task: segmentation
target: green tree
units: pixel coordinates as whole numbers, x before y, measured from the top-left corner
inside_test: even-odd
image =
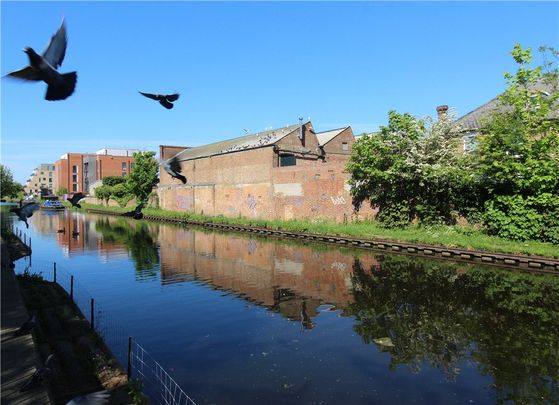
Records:
[[[0,193],[2,198],[7,197],[16,197],[19,193],[23,191],[23,187],[19,182],[14,181],[12,171],[6,166],[0,163]]]
[[[390,110],[388,126],[382,127],[379,133],[363,136],[354,144],[352,155],[348,163],[348,169],[351,174],[350,183],[354,205],[358,207],[366,200],[379,209],[377,219],[387,226],[403,226],[416,219],[424,223],[448,223],[453,221],[460,182],[460,157],[458,152],[459,132],[450,115],[435,121],[430,118],[418,119],[407,113],[401,114]]]
[[[127,185],[127,180],[125,177],[113,176],[108,176],[102,179],[102,184],[94,189],[94,196],[103,200],[107,203],[109,199],[113,199],[123,208],[134,196],[130,192]]]
[[[152,192],[154,187],[158,182],[158,173],[159,165],[155,158],[155,152],[147,151],[149,152],[138,152],[133,155],[135,160],[133,169],[127,179],[127,187],[130,193],[135,196],[138,202],[142,202],[146,201]]]
[[[524,49],[517,43],[511,53],[518,66],[516,74],[505,73],[509,88],[498,98],[502,107],[485,121],[478,139],[478,147],[472,156],[472,164],[480,193],[479,203],[483,221],[490,233],[516,240],[536,239],[559,243],[559,123],[557,115],[559,96],[557,71],[549,61],[545,65],[549,71],[544,73],[544,66],[530,67],[532,56],[530,48]]]
[[[68,194],[68,189],[65,187],[61,187],[57,190],[56,194],[60,197],[66,194]]]

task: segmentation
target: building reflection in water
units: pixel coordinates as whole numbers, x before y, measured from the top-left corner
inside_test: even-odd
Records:
[[[106,219],[102,217],[97,218],[79,212],[66,209],[63,211],[41,211],[33,216],[33,225],[36,232],[45,235],[53,235],[64,253],[68,256],[75,254],[82,254],[87,251],[94,251],[106,261],[114,254],[119,254],[125,249],[125,245],[118,241],[107,241],[100,232],[96,231],[97,220]],[[115,220],[118,218],[111,218],[110,220]]]
[[[138,281],[156,278],[158,268],[162,285],[195,280],[209,284],[214,288],[232,293],[256,304],[264,306],[294,321],[300,322],[304,329],[313,329],[313,318],[317,316],[321,305],[326,304],[332,305],[332,309],[344,309],[353,302],[352,275],[355,255],[317,244],[309,245],[293,241],[278,240],[274,238],[258,238],[246,235],[132,220],[128,218],[85,214],[66,210],[62,212],[43,212],[34,219],[34,227],[41,233],[55,235],[56,241],[68,255],[90,251],[94,251],[105,260],[117,257],[124,252],[133,260]],[[364,266],[376,266],[378,261],[371,255],[359,255]]]
[[[353,301],[352,284],[352,269],[355,259],[353,255],[317,245],[310,246],[288,241],[275,241],[271,238],[250,238],[245,235],[162,226],[159,235],[161,266],[161,279],[164,284],[193,280],[205,281],[218,289],[231,292],[250,301],[269,308],[292,320],[299,321],[305,329],[313,329],[313,319],[318,313],[318,307],[323,304],[330,304],[338,308],[344,308]],[[377,265],[373,256],[365,256],[360,259],[367,266]]]

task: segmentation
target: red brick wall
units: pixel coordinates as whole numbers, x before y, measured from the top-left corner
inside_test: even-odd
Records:
[[[218,215],[264,219],[327,219],[339,222],[352,220],[353,208],[347,182],[349,178],[345,170],[345,164],[349,155],[339,155],[335,158],[324,161],[318,157],[318,140],[309,122],[305,129],[305,147],[301,145],[298,129],[285,137],[275,145],[275,149],[287,151],[312,152],[310,153],[294,153],[297,157],[295,166],[278,167],[279,154],[272,146],[264,147],[181,162],[182,172],[187,178],[187,184],[183,185],[179,180],[173,179],[162,169],[158,190],[160,207],[164,209],[202,213],[208,215]],[[340,140],[332,140],[333,145],[352,139],[352,133],[350,128],[339,135]],[[360,213],[361,218],[370,216],[373,212],[365,206]],[[166,152],[162,146],[160,152],[163,156]]]
[[[345,163],[351,154],[352,146],[355,140],[351,127],[348,127],[339,134],[334,138],[324,145],[323,148],[327,162],[336,161]],[[343,143],[347,143],[348,149],[347,151],[343,151]]]
[[[56,193],[61,187],[65,187],[71,195],[75,192],[84,192],[84,177],[83,169],[84,157],[89,156],[96,156],[96,180],[100,180],[107,176],[122,176],[122,163],[126,162],[126,174],[130,174],[131,169],[131,165],[134,161],[134,157],[103,155],[94,155],[75,153],[67,153],[67,159],[61,159],[55,162],[55,187],[54,192]],[[73,190],[73,177],[72,166],[78,166],[77,173],[77,190]]]
[[[110,176],[122,176],[123,172],[122,167],[122,163],[126,163],[126,175],[130,174],[131,169],[131,165],[134,161],[134,157],[124,156],[96,155],[96,161],[97,170],[96,179],[99,180],[105,177]]]

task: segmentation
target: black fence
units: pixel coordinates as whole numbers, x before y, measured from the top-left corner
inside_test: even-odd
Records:
[[[94,299],[91,293],[78,281],[70,271],[54,263],[39,261],[31,256],[28,256],[15,262],[15,268],[16,274],[29,274],[41,276],[43,280],[59,284],[68,294],[70,299],[88,321],[97,334],[103,341],[113,356],[127,372],[129,380],[134,380],[140,383],[143,394],[151,404],[178,405],[195,405],[194,401],[184,392],[176,382],[150,354],[122,328],[121,324],[110,312]],[[24,232],[12,226],[4,227],[3,232],[10,232],[21,240],[27,247],[31,249],[31,239]]]

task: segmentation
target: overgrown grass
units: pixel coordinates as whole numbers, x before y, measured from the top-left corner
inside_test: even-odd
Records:
[[[193,221],[254,226],[265,228],[325,235],[345,236],[366,239],[379,239],[426,244],[495,252],[517,254],[525,254],[559,258],[559,246],[549,243],[534,241],[516,242],[485,234],[482,230],[469,226],[427,226],[411,225],[402,229],[390,229],[384,228],[374,221],[363,221],[341,224],[322,220],[318,221],[302,220],[260,220],[241,217],[208,216],[199,214],[171,211],[153,208],[145,208],[142,212],[146,215],[168,218],[175,218]],[[110,207],[82,203],[82,209],[98,209],[111,212],[123,213],[130,211],[130,208]]]

